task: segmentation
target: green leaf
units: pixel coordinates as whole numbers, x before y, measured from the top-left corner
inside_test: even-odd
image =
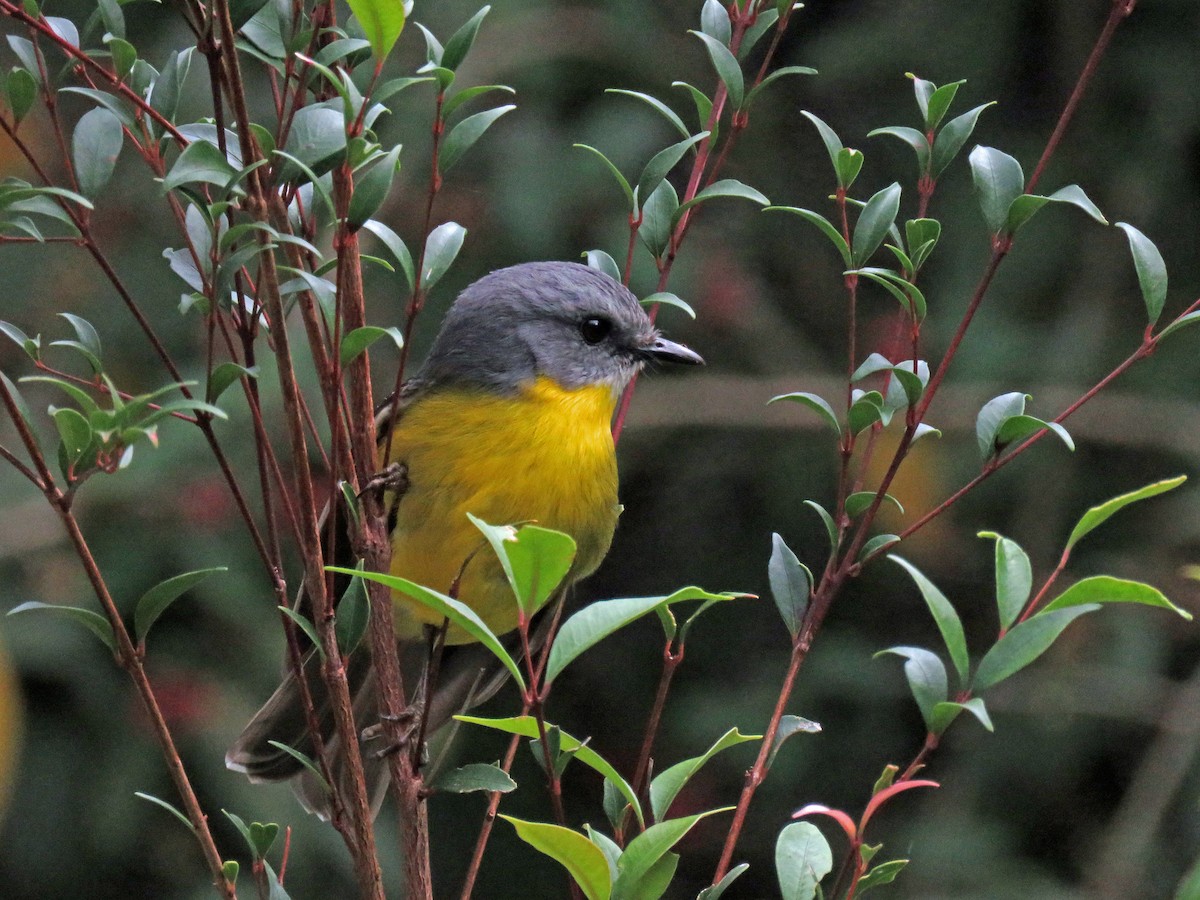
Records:
[[[189,71],[191,59],[194,48],[189,47],[176,53],[171,54],[158,77],[154,81],[148,100],[150,106],[160,113],[169,121],[173,122],[182,94],[183,84]]]
[[[530,524],[518,529],[515,541],[503,545],[511,567],[511,585],[520,607],[531,616],[544,606],[556,591],[571,568],[576,554],[576,543],[572,537],[562,532]]]
[[[365,585],[361,577],[356,576],[351,579],[336,606],[335,617],[335,638],[340,651],[345,658],[356,650],[367,629],[370,613],[370,602]],[[355,567],[358,572],[363,572],[364,565],[361,559]],[[351,508],[357,514],[357,505]]]
[[[85,627],[98,637],[113,654],[117,653],[116,642],[112,627],[107,618],[93,611],[81,608],[44,603],[30,600],[15,607],[6,614],[13,615],[24,612],[43,610],[72,619]]]
[[[664,856],[703,818],[733,809],[732,806],[689,816],[668,820],[648,827],[628,844],[618,861],[618,875],[613,884],[611,900],[632,900],[632,898],[653,897],[658,895],[644,893],[638,889],[643,881]]]
[[[1007,630],[1018,617],[1028,601],[1032,588],[1032,567],[1028,556],[1017,542],[993,532],[979,532],[979,537],[993,539],[995,543],[995,567],[996,597],[1001,631]]]
[[[605,93],[625,95],[642,101],[658,112],[686,139],[690,138],[691,134],[682,119],[669,107],[661,101],[647,94],[635,91],[615,88],[605,89]]]
[[[894,183],[873,195],[860,214],[854,228],[852,243],[852,258],[856,266],[862,266],[874,253],[883,241],[892,226],[898,213],[901,196],[901,189],[899,183]]]
[[[730,43],[732,29],[729,14],[720,0],[705,0],[701,13],[701,29],[704,34],[714,38],[726,46]]]
[[[920,647],[896,646],[882,651],[875,655],[890,654],[905,657],[904,671],[909,687],[929,731],[935,733],[941,733],[936,727],[934,716],[935,707],[948,699],[948,684],[946,670],[940,658],[930,651]]]
[[[779,534],[775,533],[772,537],[772,551],[768,566],[769,580],[773,597],[784,623],[793,639],[798,635],[809,602],[813,584],[812,574],[788,547]]]
[[[874,536],[864,543],[858,557],[858,562],[865,562],[871,558],[883,549],[889,546],[899,543],[901,539],[899,535],[888,533],[882,533]]]
[[[441,224],[431,231],[426,240],[423,266],[420,275],[420,285],[424,293],[430,291],[442,277],[456,258],[462,246],[467,230],[462,226],[452,221]]]
[[[668,250],[674,222],[679,209],[678,197],[674,188],[669,181],[662,180],[654,191],[644,202],[641,211],[642,221],[638,231],[638,236],[649,251],[657,259],[661,258]]]
[[[371,42],[363,39],[353,38],[341,38],[329,42],[320,48],[314,57],[315,61],[325,67],[331,67],[335,64],[345,60],[344,68],[351,71],[361,65],[372,52]],[[393,90],[401,89],[394,86]],[[390,81],[386,86],[391,87]]]
[[[993,148],[977,146],[969,156],[975,191],[986,223],[992,234],[1004,233],[1008,228],[1009,210],[1024,191],[1024,176],[1020,165],[1015,158]]]
[[[809,66],[782,66],[769,74],[756,86],[749,91],[741,108],[745,110],[749,109],[755,100],[767,86],[784,77],[792,75],[817,75],[817,70]],[[744,39],[743,48],[746,43]]]
[[[893,136],[908,144],[915,151],[919,173],[924,175],[929,169],[932,149],[925,134],[913,128],[901,126],[889,126],[872,130],[868,133],[867,137],[884,136]]]
[[[77,124],[72,136],[72,153],[76,174],[81,192],[88,197],[96,197],[108,182],[111,177],[122,146],[124,133],[120,122],[113,113],[104,108],[95,108],[84,114]]]
[[[206,399],[210,402],[214,402],[223,394],[226,389],[242,377],[257,378],[260,372],[256,365],[248,368],[234,362],[224,362],[214,368],[209,378]]]
[[[405,4],[399,0],[347,0],[349,5],[370,44],[377,61],[381,63],[388,57],[404,27],[406,19]]]
[[[1088,510],[1080,519],[1073,529],[1065,547],[1069,551],[1085,536],[1105,522],[1114,514],[1130,504],[1159,495],[1180,486],[1187,480],[1187,476],[1179,476],[1149,484],[1136,490],[1113,498]]]
[[[1124,231],[1128,240],[1140,288],[1147,311],[1149,323],[1153,325],[1157,322],[1165,303],[1168,287],[1168,275],[1164,260],[1154,243],[1142,232],[1128,223],[1119,222],[1115,225]]]
[[[889,559],[895,562],[906,570],[915,582],[932,614],[941,634],[959,678],[960,684],[965,686],[968,682],[969,670],[969,656],[962,623],[952,605],[936,586],[909,562],[895,555],[889,555]]]
[[[856,370],[850,375],[850,381],[856,383],[861,381],[872,375],[882,372],[892,372],[902,364],[894,364],[886,357],[877,352],[872,352]]]
[[[496,91],[503,92],[515,96],[516,90],[509,86],[500,84],[488,84],[470,87],[457,92],[443,103],[442,111],[444,120],[448,120],[453,113],[458,107],[475,98]]]
[[[881,286],[893,296],[905,311],[918,322],[922,321],[927,313],[927,304],[923,294],[917,287],[895,272],[877,267],[867,267],[848,270],[845,274],[860,275]],[[896,371],[902,371],[901,367],[897,366]]]
[[[60,436],[62,448],[69,466],[73,467],[79,462],[96,437],[88,420],[74,408],[59,408],[51,407],[50,411]]]
[[[1099,209],[1079,186],[1073,184],[1063,187],[1047,197],[1050,202],[1063,203],[1075,206],[1083,211],[1097,222],[1103,225],[1110,224]]]
[[[0,332],[15,342],[34,361],[38,361],[41,342],[40,335],[35,338],[30,338],[17,326],[5,321],[0,321]]]
[[[814,124],[825,147],[836,173],[838,163],[838,159],[843,148],[843,144],[834,130],[813,113],[801,110],[801,114]]]
[[[794,822],[783,828],[778,837],[775,850],[775,862],[779,884],[783,900],[812,900],[818,889],[819,882],[832,871],[833,863],[832,853],[827,842],[817,827],[810,822]]]
[[[843,148],[838,157],[835,167],[839,186],[844,190],[848,189],[856,179],[863,165],[865,158],[860,151],[849,148]]]
[[[29,112],[37,96],[38,80],[25,68],[14,67],[7,77],[5,85],[9,107],[14,119],[14,124],[19,124]]]
[[[560,752],[571,753],[575,759],[597,772],[610,782],[632,808],[639,823],[644,821],[641,805],[628,782],[605,760],[595,751],[564,731],[559,730]],[[541,737],[537,720],[529,715],[506,718],[487,718],[464,715],[455,715],[454,720],[478,725],[507,733],[533,738]]]
[[[1002,450],[1014,443],[1043,430],[1048,430],[1056,434],[1070,450],[1074,451],[1074,442],[1064,427],[1057,423],[1050,422],[1028,415],[1019,415],[1010,417],[1002,422],[995,439],[995,446],[997,450]]]
[[[852,394],[853,401],[847,415],[847,427],[852,434],[857,434],[878,422],[883,422],[885,413],[882,407],[883,397],[879,392],[855,390]],[[890,411],[886,414],[890,418]]]
[[[1171,602],[1161,591],[1144,583],[1102,575],[1085,578],[1072,585],[1056,598],[1045,606],[1039,615],[1055,610],[1078,606],[1082,604],[1128,603],[1157,607],[1172,610],[1188,621],[1193,618],[1192,614]]]
[[[446,136],[441,148],[439,158],[439,169],[443,174],[455,165],[461,158],[479,139],[496,120],[517,107],[511,104],[479,112],[467,117],[453,127]]]
[[[97,372],[101,371],[98,361],[102,354],[101,342],[98,334],[90,322],[79,316],[66,312],[57,314],[68,321],[77,335],[79,347],[89,358]]]
[[[697,119],[700,129],[709,129],[709,122],[713,106],[711,98],[689,83],[678,81],[672,82],[672,87],[681,88],[687,91],[692,99],[697,112]],[[717,133],[717,123],[713,122],[710,130],[714,139]]]
[[[442,45],[432,33],[423,25],[416,23],[424,37],[426,45],[426,55],[429,63],[436,66],[440,66],[444,53],[444,49]]]
[[[941,736],[963,711],[969,712],[990,732],[994,732],[994,727],[982,698],[976,697],[964,702],[950,701],[941,702],[935,705],[932,712],[933,724],[930,731]]]
[[[145,592],[137,602],[134,614],[135,634],[139,643],[145,640],[151,628],[160,615],[178,598],[193,587],[213,574],[229,571],[224,566],[192,571],[166,579]]]
[[[317,650],[322,660],[326,657],[325,650],[315,627],[311,620],[298,611],[280,604],[277,608],[286,616],[294,622],[304,633],[308,639]]]
[[[751,53],[758,42],[766,33],[777,25],[780,15],[779,9],[766,9],[760,8],[757,13],[757,17],[744,33],[742,42],[737,51],[738,59],[743,60]],[[783,3],[785,0],[777,0],[777,3]]]
[[[744,78],[738,61],[726,46],[718,40],[702,32],[692,30],[691,33],[703,41],[717,75],[725,87],[734,110],[741,110],[744,98]]]
[[[274,740],[267,740],[269,745],[287,754],[296,760],[307,769],[323,792],[328,793],[332,790],[323,776],[315,761],[303,753],[281,742]]]
[[[278,835],[279,827],[276,823],[266,823],[252,822],[249,827],[251,839],[256,851],[257,857],[261,859],[266,856]]]
[[[1006,233],[1014,233],[1038,211],[1049,202],[1063,202],[1079,207],[1103,224],[1108,224],[1099,210],[1077,185],[1069,185],[1049,196],[1022,194],[1014,199],[1008,211],[1004,229]]]
[[[923,121],[927,119],[929,111],[929,101],[936,89],[936,85],[932,82],[921,78],[910,72],[906,72],[905,75],[913,81],[914,93]]]
[[[647,296],[638,301],[645,307],[651,307],[655,305],[665,305],[680,309],[692,319],[696,319],[696,313],[692,307],[672,292],[659,291]]]
[[[937,87],[928,98],[924,113],[926,130],[933,131],[938,127],[952,102],[960,85],[966,83],[964,79]]]
[[[475,41],[483,20],[492,7],[486,5],[480,9],[462,26],[456,31],[446,43],[440,62],[441,66],[455,72],[469,53]]]
[[[453,770],[437,778],[431,786],[431,790],[452,793],[464,793],[480,791],[507,793],[515,789],[518,785],[505,771],[496,764],[472,763]]]
[[[981,112],[994,103],[988,103],[981,105],[953,119],[944,126],[935,138],[931,161],[931,176],[936,179],[942,174],[962,148],[973,131]]]
[[[629,184],[627,180],[605,154],[596,148],[586,144],[576,143],[573,147],[586,150],[600,158],[616,181],[624,194],[629,205],[631,214],[636,215],[638,211],[637,201],[633,189]]]
[[[623,277],[620,268],[611,255],[601,250],[590,250],[582,254],[586,259],[588,267],[604,273],[618,283],[622,282]]]
[[[414,285],[415,281],[414,264],[411,254],[403,240],[391,228],[376,220],[370,219],[363,223],[362,227],[376,236],[384,244],[400,266],[410,291]]]
[[[896,859],[879,864],[871,869],[857,880],[855,897],[859,897],[870,889],[893,882],[903,868],[908,865],[909,859]]]
[[[348,333],[343,337],[339,355],[341,365],[346,366],[380,338],[389,337],[398,349],[403,348],[403,334],[397,327],[361,326]]]
[[[682,204],[675,213],[672,221],[677,222],[684,212],[699,204],[718,198],[730,198],[745,199],[765,207],[769,205],[769,199],[759,191],[734,179],[723,179],[713,183],[699,192],[690,200]]]
[[[1021,392],[1010,392],[998,396],[985,403],[977,416],[976,425],[977,442],[982,458],[988,460],[996,453],[996,442],[1001,427],[1006,420],[1014,416],[1023,415],[1026,401],[1031,397]]]
[[[312,180],[330,170],[345,153],[347,145],[344,114],[341,109],[325,105],[301,107],[294,116],[285,147],[287,154],[312,172],[306,171],[284,156],[287,161],[280,169],[279,180],[284,181],[293,181],[303,174]]]
[[[372,572],[365,572],[343,567],[327,566],[326,571],[359,577],[383,584],[447,619],[483,645],[505,666],[522,692],[526,689],[526,684],[518,665],[484,621],[466,604],[431,589],[399,577]]]
[[[609,865],[610,877],[615,879],[617,873],[616,864],[622,850],[611,838],[585,823],[584,829],[590,841],[602,850]],[[609,782],[605,782],[606,787]]]
[[[781,716],[766,763],[767,771],[773,765],[775,758],[785,742],[794,735],[803,733],[808,734],[820,733],[821,727],[819,723],[800,716],[790,715]]]
[[[137,58],[136,48],[129,42],[119,37],[114,37],[107,42],[113,63],[113,68],[119,78],[124,79],[129,75]],[[114,0],[113,5],[117,5]]]
[[[1196,323],[1200,320],[1200,312],[1192,312],[1180,316],[1165,326],[1157,336],[1160,339],[1165,337],[1171,333]]]
[[[260,859],[256,845],[251,835],[250,829],[241,817],[222,808],[222,813],[226,816],[239,832],[242,836],[250,850],[254,859]]]
[[[876,495],[876,491],[859,491],[848,496],[846,500],[846,512],[852,519],[866,511],[872,504]],[[901,514],[905,513],[903,507],[898,500],[891,495],[884,493],[883,501],[890,502]]]
[[[179,810],[171,804],[159,798],[144,792],[134,792],[134,796],[158,806],[166,810],[174,816],[186,826],[189,831],[194,831],[192,824],[188,818]]]
[[[239,30],[255,15],[265,6],[266,0],[231,0],[229,5],[232,23],[235,31]]]
[[[573,880],[579,886],[587,900],[608,900],[612,890],[612,881],[607,860],[602,850],[582,834],[555,824],[530,822],[505,815],[499,816],[514,826],[518,836],[539,851],[555,860],[565,867]]]
[[[15,403],[17,415],[23,420],[25,425],[40,445],[42,442],[37,430],[33,424],[33,419],[31,411],[24,397],[17,386],[0,370],[0,380]]]
[[[733,593],[714,594],[695,587],[685,587],[669,595],[637,598],[625,598],[594,602],[572,615],[562,626],[552,648],[546,671],[545,682],[550,683],[576,658],[604,638],[657,608],[688,600],[721,601],[741,596]]]
[[[113,94],[89,88],[83,88],[67,86],[60,89],[60,93],[72,93],[87,97],[112,112],[124,126],[134,128],[136,124],[130,108],[126,103]]]
[[[799,216],[814,225],[826,236],[839,252],[844,265],[848,268],[852,268],[853,264],[849,246],[840,232],[823,216],[813,211],[794,207],[772,206],[766,208],[765,212],[780,211],[790,212]]]
[[[836,550],[838,529],[831,515],[818,502],[811,500],[804,500],[803,503],[813,509],[821,519],[825,527],[830,543],[831,554],[835,548]]]
[[[919,440],[927,436],[942,437],[942,432],[938,429],[925,423],[919,423],[916,427],[912,443],[914,444]]]
[[[787,400],[805,405],[819,414],[840,438],[841,428],[836,414],[829,403],[816,394],[805,392],[793,392],[788,394],[778,395],[768,400],[768,405],[777,401]]]
[[[697,900],[719,900],[732,883],[749,868],[749,863],[741,863],[729,871],[721,881],[702,890],[697,896]]]
[[[358,230],[370,219],[382,205],[391,189],[399,164],[400,146],[396,146],[384,156],[363,176],[357,179],[347,214],[347,223],[352,230]]]
[[[1016,625],[1001,638],[983,657],[972,684],[972,691],[981,692],[1005,679],[1034,661],[1048,649],[1066,627],[1078,616],[1100,609],[1098,604],[1087,604],[1048,611],[1044,610],[1027,620]]]
[[[638,181],[636,193],[638,197],[649,198],[667,175],[683,157],[690,148],[708,136],[709,132],[701,132],[669,146],[655,154],[646,165]]]
[[[75,385],[58,378],[43,376],[26,376],[21,378],[21,383],[47,383],[60,389],[79,404],[88,417],[100,412],[100,407],[87,392]],[[6,380],[6,384],[11,385],[11,382]]]
[[[761,740],[762,735],[742,735],[736,727],[728,730],[702,755],[678,763],[658,774],[652,779],[649,790],[652,813],[656,821],[662,821],[668,812],[672,803],[682,789],[711,758],[721,751],[743,743]]]
[[[204,183],[216,185],[223,188],[233,180],[238,172],[228,162],[225,155],[215,146],[205,141],[194,141],[185,148],[162,181],[164,192],[189,184]]]

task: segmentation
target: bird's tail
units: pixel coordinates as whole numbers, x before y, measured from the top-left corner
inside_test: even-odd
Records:
[[[244,773],[252,782],[273,782],[293,779],[293,789],[306,809],[326,820],[330,815],[329,796],[325,786],[297,758],[274,744],[283,744],[313,759],[316,755],[302,703],[300,685],[295,673],[290,670],[276,690],[251,720],[226,754],[226,767]],[[507,672],[479,644],[445,647],[432,698],[425,698],[424,683],[427,655],[425,644],[405,640],[398,643],[402,673],[411,701],[425,707],[426,734],[432,735],[456,714],[493,696],[506,679]],[[344,744],[337,732],[328,693],[320,671],[320,660],[315,650],[309,650],[301,667],[312,697],[316,721],[334,776],[344,788],[347,776]],[[347,677],[353,703],[355,726],[360,735],[379,721],[376,675],[368,654],[361,649],[347,660]],[[389,769],[383,746],[360,738],[360,751],[373,815],[379,812],[389,781]]]

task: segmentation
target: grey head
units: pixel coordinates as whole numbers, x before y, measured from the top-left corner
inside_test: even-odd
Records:
[[[662,338],[633,294],[608,276],[581,264],[565,262],[534,262],[497,270],[473,283],[461,293],[449,310],[424,366],[414,380],[417,388],[449,386],[479,387],[494,392],[513,393],[539,376],[548,376],[567,390],[605,382],[619,392],[642,366],[652,360],[700,364],[702,357],[685,347]]]

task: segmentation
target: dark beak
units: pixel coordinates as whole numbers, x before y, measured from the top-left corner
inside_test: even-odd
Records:
[[[668,340],[656,335],[653,342],[641,348],[640,353],[644,358],[659,361],[693,365],[703,365],[704,361],[701,356],[685,346]]]

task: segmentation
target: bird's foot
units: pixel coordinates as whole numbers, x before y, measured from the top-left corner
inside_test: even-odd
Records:
[[[369,492],[374,492],[380,495],[390,492],[400,496],[408,489],[408,467],[402,462],[393,462],[368,480],[358,495],[360,499]]]

